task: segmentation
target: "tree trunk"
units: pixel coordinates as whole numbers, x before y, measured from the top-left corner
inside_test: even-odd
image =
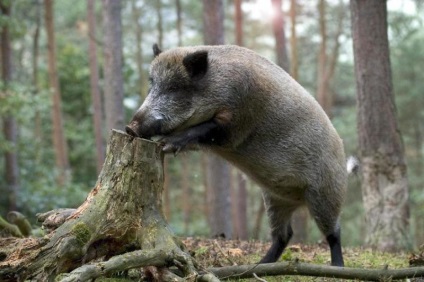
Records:
[[[235,222],[238,238],[238,239],[243,240],[248,240],[247,211],[247,180],[246,176],[237,170],[236,173],[237,178],[236,195],[235,199],[237,200],[232,203],[235,205],[236,213],[237,220]]]
[[[164,170],[166,173],[164,180],[164,185],[163,183],[164,188],[163,197],[164,207],[164,211],[165,217],[168,221],[170,219],[171,215],[171,206],[170,187],[170,183],[169,179],[170,177],[169,170],[170,172],[169,165],[169,157],[168,157],[164,159]]]
[[[142,46],[143,36],[143,28],[140,22],[142,13],[141,8],[137,6],[137,0],[132,0],[132,14],[134,26],[136,42],[136,50],[135,59],[137,67],[138,77],[138,89],[140,92],[140,97],[143,101],[147,93],[145,91],[147,82],[144,75],[143,66],[143,50]]]
[[[386,1],[351,0],[350,5],[351,12],[356,81],[357,89],[358,131],[363,176],[362,189],[366,220],[368,229],[366,239],[368,244],[381,250],[392,251],[403,249],[410,246],[409,231],[409,197],[407,173],[404,155],[404,149],[397,122],[392,83],[387,30],[387,14]]]
[[[290,70],[290,66],[288,57],[287,52],[287,45],[284,27],[285,27],[284,20],[284,15],[282,9],[282,0],[272,0],[272,4],[274,13],[273,18],[273,31],[275,39],[275,45],[277,57],[277,64],[286,71],[289,72]]]
[[[162,7],[162,0],[155,0],[156,7],[157,21],[157,30],[158,34],[157,43],[162,49],[163,45],[163,26]]]
[[[219,157],[211,154],[207,159],[207,183],[208,203],[209,210],[208,211],[208,215],[210,227],[211,236],[223,236],[227,239],[232,238],[232,233],[231,206],[230,171],[229,164]]]
[[[54,28],[53,7],[53,0],[44,0],[45,8],[45,23],[48,45],[48,59],[49,81],[50,87],[52,90],[52,108],[53,138],[53,145],[55,149],[55,162],[59,174],[57,179],[58,185],[63,186],[68,178],[69,163],[68,156],[68,150],[66,140],[64,134],[63,122],[61,106],[61,97],[56,60],[56,48]]]
[[[207,163],[207,192],[210,196],[208,215],[212,236],[223,235],[228,239],[232,237],[232,231],[231,208],[230,202],[231,196],[230,181],[230,171],[229,164],[221,158],[215,155],[209,155]],[[224,9],[222,0],[203,0],[204,41],[206,45],[215,45],[224,44]]]
[[[190,186],[189,173],[189,162],[188,155],[180,155],[181,167],[181,181],[182,197],[181,201],[182,205],[183,216],[184,228],[184,234],[189,234],[192,210],[192,202],[193,200],[191,196],[192,190]]]
[[[182,38],[182,15],[181,2],[180,0],[176,0],[176,6],[177,22],[176,20],[177,32],[178,46],[182,46],[183,45]]]
[[[102,129],[104,128],[102,121],[103,111],[100,91],[98,82],[99,78],[97,58],[97,48],[95,39],[96,35],[95,30],[95,11],[94,13],[95,0],[87,0],[87,18],[88,26],[89,54],[90,76],[90,81],[91,93],[93,109],[93,123],[95,140],[96,148],[96,155],[97,159],[96,163],[97,173],[100,173],[104,160],[104,149]]]
[[[60,273],[69,272],[83,264],[102,257],[111,258],[107,261],[84,266],[75,270],[61,281],[83,281],[132,267],[149,265],[164,266],[176,260],[185,265],[186,273],[194,271],[190,257],[180,250],[181,243],[175,239],[164,219],[162,212],[163,154],[160,146],[153,142],[133,137],[117,131],[112,131],[103,168],[96,185],[81,206],[67,218],[59,228],[42,239],[28,239],[19,241],[4,247],[5,241],[1,242],[0,281],[22,281],[29,279],[51,281]],[[88,271],[98,266],[102,269],[96,272]],[[128,252],[140,249],[140,251]],[[111,257],[123,253],[123,255]]]
[[[243,46],[244,45],[243,40],[243,19],[242,4],[242,0],[236,0],[234,1],[235,15],[235,36],[236,40],[235,44],[239,46]]]
[[[309,221],[308,212],[307,208],[303,207],[295,211],[292,217],[291,223],[293,230],[293,237],[291,241],[293,243],[303,243],[307,241],[308,221]],[[297,39],[296,30],[296,0],[291,0],[290,7],[291,32],[290,43],[290,48],[291,54],[290,61],[291,59],[290,70],[290,74],[297,82],[299,78],[298,69]]]
[[[203,0],[203,16],[204,38],[204,43],[207,45],[220,45],[224,44],[225,40],[224,31],[224,9],[222,0]]]
[[[36,19],[34,35],[33,40],[33,59],[32,57],[33,68],[32,72],[33,78],[34,95],[37,95],[39,91],[39,84],[38,73],[39,69],[38,65],[39,59],[39,47],[41,23],[41,4],[39,0],[35,1],[36,9]],[[41,144],[43,134],[42,133],[42,124],[41,117],[39,111],[36,111],[35,115],[34,128],[34,134],[36,141],[36,156],[37,160],[40,158],[41,150],[40,146]]]
[[[332,111],[334,98],[330,89],[330,84],[334,75],[334,73],[338,58],[340,45],[339,38],[343,31],[344,7],[343,1],[340,1],[338,9],[338,21],[337,30],[334,39],[334,46],[331,50],[331,56],[327,56],[327,39],[328,41],[326,22],[326,8],[327,4],[325,0],[319,0],[318,8],[319,14],[319,25],[321,40],[318,57],[317,84],[317,92],[316,96],[319,103],[330,118],[332,117]]]
[[[3,195],[8,195],[8,199],[3,202],[7,202],[7,208],[10,210],[16,210],[17,195],[19,191],[18,174],[19,174],[18,167],[18,159],[16,150],[17,136],[18,132],[15,118],[10,113],[3,116],[3,131],[5,139],[10,144],[11,148],[5,151],[4,155],[5,159],[5,177],[7,188]],[[12,78],[12,64],[11,60],[12,56],[10,31],[8,25],[3,23],[0,37],[1,41],[1,77],[3,84],[3,89],[7,94],[9,85]],[[11,7],[11,3],[0,3],[1,15],[6,18],[10,23]]]
[[[296,0],[291,0],[290,12],[291,26],[290,48],[291,54],[290,74],[297,82],[298,80],[298,61],[297,44],[296,23]]]
[[[121,1],[111,0],[102,0],[103,5],[104,45],[104,77],[105,83],[104,90],[105,108],[106,126],[107,130],[114,129],[124,129],[124,114],[123,101],[124,95],[123,91],[122,60],[122,34],[121,11]]]
[[[261,201],[259,208],[256,214],[255,222],[253,232],[253,238],[258,240],[262,229],[262,222],[265,212],[265,206],[263,201]]]
[[[321,42],[320,42],[318,58],[317,83],[317,92],[316,96],[317,100],[320,104],[329,117],[331,117],[331,110],[332,104],[330,95],[329,90],[329,81],[326,76],[327,72],[327,39],[326,16],[326,5],[327,5],[325,0],[319,0],[318,4],[319,18],[319,27]]]

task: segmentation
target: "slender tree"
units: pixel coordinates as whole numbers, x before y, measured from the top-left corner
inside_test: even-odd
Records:
[[[404,155],[404,149],[397,122],[393,91],[387,30],[387,12],[386,1],[351,0],[350,4],[357,93],[357,104],[359,147],[360,147],[363,179],[362,190],[367,227],[367,243],[381,250],[392,251],[401,249],[409,246],[409,197],[407,171]]]
[[[295,80],[299,80],[298,67],[297,41],[296,28],[296,0],[290,0],[290,20],[291,24],[290,31],[291,29],[290,46],[290,62],[291,60],[290,69],[290,74]],[[298,242],[302,243],[307,241],[309,217],[308,211],[306,207],[302,207],[293,213],[292,220],[292,226],[294,234],[292,240],[293,244]]]
[[[192,199],[191,195],[192,191],[190,183],[189,174],[189,159],[187,154],[183,154],[180,158],[181,162],[181,175],[180,179],[181,181],[182,197],[181,201],[182,205],[183,216],[184,226],[184,234],[189,234],[189,229],[191,220],[192,210]]]
[[[162,0],[155,0],[156,7],[157,21],[157,29],[158,33],[157,44],[161,47],[163,47],[163,26],[162,7]]]
[[[275,39],[275,45],[277,57],[277,64],[281,67],[288,72],[290,71],[290,65],[287,53],[287,44],[286,40],[285,31],[284,14],[282,10],[282,0],[272,0],[272,4],[274,13],[272,20],[273,31]]]
[[[131,5],[132,3],[132,16],[134,27],[135,36],[136,42],[136,48],[135,59],[137,68],[138,76],[138,89],[140,92],[140,97],[144,100],[146,93],[145,88],[146,80],[144,75],[143,64],[143,50],[142,46],[143,36],[143,29],[142,25],[140,21],[141,20],[142,8],[137,5],[138,0],[132,0]]]
[[[123,82],[122,67],[123,63],[122,52],[122,34],[121,11],[121,0],[102,0],[103,6],[104,51],[104,78],[105,82],[104,91],[106,125],[106,130],[116,129],[123,130],[124,126],[124,119],[123,100],[124,96],[123,91]]]
[[[6,150],[4,155],[5,163],[5,178],[7,187],[7,191],[5,191],[4,195],[8,195],[7,204],[7,208],[10,210],[16,210],[16,206],[17,194],[19,190],[19,184],[18,177],[19,175],[18,158],[16,150],[17,136],[18,130],[16,120],[11,114],[8,114],[3,117],[3,131],[5,139],[10,144],[10,149]],[[3,90],[7,93],[12,77],[12,60],[11,62],[12,55],[10,29],[8,24],[2,24],[1,33],[0,37],[1,41],[0,47],[1,49],[1,77],[3,84]],[[5,3],[3,0],[0,4],[1,13],[2,17],[7,18],[8,22],[10,22],[11,12],[11,2]]]
[[[66,181],[69,168],[68,151],[67,145],[64,134],[63,122],[61,106],[61,95],[57,69],[56,62],[56,48],[54,28],[53,0],[44,0],[45,8],[45,25],[47,34],[48,48],[48,59],[49,81],[50,87],[52,91],[52,112],[53,134],[53,143],[55,151],[55,156],[56,166],[59,174],[57,180],[59,185],[63,185]]]
[[[345,6],[341,0],[337,8],[338,15],[337,20],[337,29],[333,39],[335,40],[331,50],[331,55],[328,55],[328,36],[326,18],[327,2],[324,0],[319,0],[318,6],[319,16],[319,27],[321,40],[319,50],[318,59],[317,82],[317,92],[316,96],[318,101],[330,118],[332,115],[333,100],[334,98],[330,90],[330,85],[333,78],[336,65],[338,59],[340,43],[339,39],[342,32]]]
[[[95,0],[87,0],[87,19],[88,25],[89,55],[90,77],[90,81],[91,93],[93,109],[93,120],[94,132],[96,148],[96,163],[97,173],[99,174],[102,168],[105,156],[104,142],[103,137],[102,131],[103,127],[102,120],[103,113],[101,96],[98,82],[99,78],[97,58],[97,49],[95,37]]]
[[[36,14],[35,23],[35,27],[33,39],[33,55],[32,59],[33,69],[32,73],[33,79],[34,95],[37,95],[39,91],[39,84],[38,73],[39,69],[38,65],[39,61],[39,47],[41,23],[41,9],[42,9],[40,0],[36,0],[35,2],[36,8],[35,6]],[[35,138],[37,142],[36,151],[37,158],[39,158],[41,152],[39,144],[41,144],[42,134],[42,123],[40,113],[37,111],[35,114],[35,121],[34,132]]]
[[[219,235],[224,234],[226,238],[232,238],[231,208],[230,201],[231,196],[230,183],[230,169],[227,162],[215,155],[210,154],[207,160],[207,187],[208,203],[209,207],[208,212],[208,217],[212,235]],[[224,9],[222,0],[203,0],[204,41],[206,45],[211,45],[224,44]]]
[[[182,46],[182,14],[181,1],[179,0],[175,0],[176,2],[176,9],[177,19],[176,24],[177,28],[177,32],[178,46]]]
[[[290,50],[291,54],[290,58],[291,60],[290,69],[290,73],[292,77],[296,80],[298,80],[298,63],[297,44],[296,23],[296,0],[291,0],[290,9],[291,30],[290,45]]]

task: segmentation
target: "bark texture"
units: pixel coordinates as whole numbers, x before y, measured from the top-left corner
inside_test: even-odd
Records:
[[[226,279],[233,279],[248,278],[262,276],[273,276],[292,275],[346,279],[370,281],[390,281],[398,279],[414,278],[418,280],[424,275],[424,267],[417,267],[397,269],[389,269],[385,268],[379,269],[372,269],[340,267],[294,262],[281,262],[279,263],[273,263],[254,265],[248,265],[232,266],[217,268],[209,268],[207,270],[219,278]],[[259,277],[258,281],[262,281]]]
[[[288,57],[287,52],[287,45],[285,33],[284,14],[282,10],[282,0],[272,0],[272,4],[274,12],[273,19],[273,31],[275,39],[275,45],[277,57],[277,64],[281,67],[288,72],[290,71],[290,66]]]
[[[229,163],[215,155],[207,155],[207,179],[206,177],[208,200],[208,221],[210,225],[212,236],[223,235],[227,238],[232,238],[232,233],[231,206],[230,204],[231,194],[230,184],[231,180]],[[207,45],[217,45],[224,44],[224,8],[222,0],[203,0],[204,43]]]
[[[90,78],[90,85],[93,109],[93,124],[96,148],[96,163],[97,173],[100,173],[104,160],[105,155],[104,152],[104,147],[102,129],[104,127],[102,123],[103,112],[102,103],[99,85],[99,76],[97,58],[97,48],[95,38],[95,29],[96,25],[95,20],[95,0],[87,0],[87,19],[89,31],[89,56]]]
[[[363,180],[362,184],[363,198],[367,224],[367,240],[368,244],[381,250],[392,251],[409,247],[409,197],[407,173],[404,155],[404,149],[397,122],[392,83],[387,30],[387,14],[386,1],[351,0],[350,4],[352,16],[352,27],[357,91],[358,127],[359,142],[362,160],[362,172]]]
[[[56,60],[56,46],[54,28],[53,0],[44,0],[45,8],[45,23],[48,45],[48,62],[49,82],[52,93],[52,117],[51,115],[53,126],[53,145],[55,149],[55,160],[58,171],[58,176],[57,180],[59,185],[63,186],[68,178],[69,168],[68,149],[64,133],[61,105],[61,95]]]
[[[107,130],[114,129],[124,130],[124,115],[123,100],[124,96],[123,85],[122,67],[123,63],[122,52],[122,34],[121,11],[121,1],[109,0],[103,0],[103,14],[104,36],[104,72],[105,84],[104,89],[106,125]]]
[[[113,130],[108,147],[107,157],[97,183],[83,204],[67,218],[59,228],[49,234],[47,239],[29,239],[17,241],[13,247],[11,243],[0,252],[0,281],[23,281],[27,279],[34,279],[40,281],[51,280],[59,274],[68,272],[92,260],[104,257],[108,258],[120,254],[126,254],[104,262],[106,270],[93,273],[91,278],[121,270],[125,261],[135,256],[138,258],[137,266],[149,265],[164,266],[174,259],[185,265],[188,273],[193,269],[189,256],[180,250],[181,244],[175,239],[163,217],[161,199],[163,187],[163,155],[161,149],[155,143],[127,135]],[[68,281],[79,281],[79,277],[75,272],[69,277],[77,277]],[[159,258],[167,257],[165,261],[154,259],[155,255]],[[143,256],[147,259],[142,261]]]
[[[11,149],[5,151],[4,155],[5,165],[5,177],[7,188],[4,195],[8,195],[8,199],[4,203],[9,210],[16,210],[16,205],[17,195],[19,191],[19,187],[18,176],[19,172],[18,159],[16,149],[17,137],[18,133],[17,124],[15,119],[10,113],[3,116],[3,131],[5,140],[9,142]],[[2,25],[0,37],[1,45],[0,43],[1,73],[1,77],[3,84],[4,90],[7,94],[12,77],[12,58],[11,39],[9,27],[7,23]],[[10,17],[11,11],[11,3],[0,3],[1,16],[6,18]],[[11,21],[11,19],[7,19],[7,21]]]

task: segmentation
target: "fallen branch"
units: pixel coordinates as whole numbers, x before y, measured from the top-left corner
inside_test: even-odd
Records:
[[[261,277],[267,276],[294,275],[320,277],[358,280],[377,281],[386,281],[392,279],[421,278],[424,277],[424,267],[417,267],[397,269],[390,269],[386,268],[382,269],[374,269],[352,268],[345,267],[343,268],[324,265],[320,265],[296,262],[283,262],[279,263],[259,264],[222,267],[218,268],[210,268],[206,270],[211,273],[212,273],[220,279],[252,278],[255,274]]]

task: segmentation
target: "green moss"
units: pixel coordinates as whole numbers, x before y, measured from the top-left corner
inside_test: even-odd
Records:
[[[283,253],[281,257],[281,260],[286,261],[291,261],[293,258],[293,253],[290,249],[286,249]]]
[[[89,229],[86,224],[79,222],[72,227],[71,233],[74,235],[75,235],[77,242],[82,246],[86,244],[90,239],[91,237],[91,233]]]

